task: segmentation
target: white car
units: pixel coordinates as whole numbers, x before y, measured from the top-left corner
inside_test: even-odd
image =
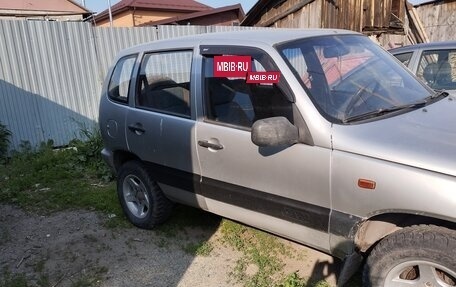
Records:
[[[445,90],[452,94],[456,94],[456,41],[450,41],[446,42],[440,42],[417,44],[389,50],[389,51],[413,72],[418,77],[427,83],[432,88],[436,90]]]

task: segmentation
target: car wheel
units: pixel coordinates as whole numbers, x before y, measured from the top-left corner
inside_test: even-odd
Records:
[[[138,161],[129,161],[122,165],[119,171],[117,181],[117,192],[123,210],[128,219],[136,226],[141,228],[150,229],[163,222],[169,217],[172,207],[172,203],[163,193],[155,181],[153,181],[143,164]]]
[[[393,233],[378,243],[369,256],[365,265],[363,275],[364,286],[379,286],[398,287],[402,286],[443,287],[456,286],[456,231],[445,228],[435,226],[422,225],[418,226],[408,227]]]

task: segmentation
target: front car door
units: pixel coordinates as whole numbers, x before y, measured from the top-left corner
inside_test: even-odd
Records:
[[[330,210],[330,175],[330,150],[313,145],[312,137],[295,103],[294,97],[285,79],[281,78],[277,84],[247,84],[245,78],[233,77],[214,77],[214,56],[229,55],[250,56],[252,60],[251,66],[253,71],[278,71],[276,64],[266,52],[257,48],[230,46],[201,46],[200,50],[202,57],[202,109],[204,114],[197,122],[196,141],[201,168],[202,180],[201,192],[206,198],[208,210],[222,215],[310,245],[325,251],[329,250],[328,226]],[[276,116],[284,116],[301,131],[300,143],[284,148],[258,147],[251,142],[251,126],[256,120]]]

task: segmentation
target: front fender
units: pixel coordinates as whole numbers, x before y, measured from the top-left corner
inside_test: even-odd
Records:
[[[405,214],[427,218],[433,218],[456,223],[456,177],[396,163],[346,152],[334,150],[332,154],[331,192],[332,212],[330,227],[330,244],[332,249],[337,256],[341,257],[352,252],[354,248],[354,237],[358,228],[364,220],[382,214]],[[358,186],[358,179],[366,179],[375,182],[375,188],[371,189],[362,188]],[[346,233],[339,231],[342,222]]]

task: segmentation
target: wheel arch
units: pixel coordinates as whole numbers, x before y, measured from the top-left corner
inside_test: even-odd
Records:
[[[369,253],[377,243],[390,234],[405,227],[424,224],[427,225],[434,225],[448,228],[456,231],[456,223],[451,221],[442,219],[436,217],[407,213],[391,212],[389,213],[385,213],[373,216],[359,223],[356,227],[356,231],[354,233],[354,242],[357,250],[363,253]]]
[[[120,168],[125,162],[133,160],[137,160],[140,161],[140,158],[134,154],[130,152],[122,150],[117,150],[113,152],[113,159],[115,171],[118,172]]]

